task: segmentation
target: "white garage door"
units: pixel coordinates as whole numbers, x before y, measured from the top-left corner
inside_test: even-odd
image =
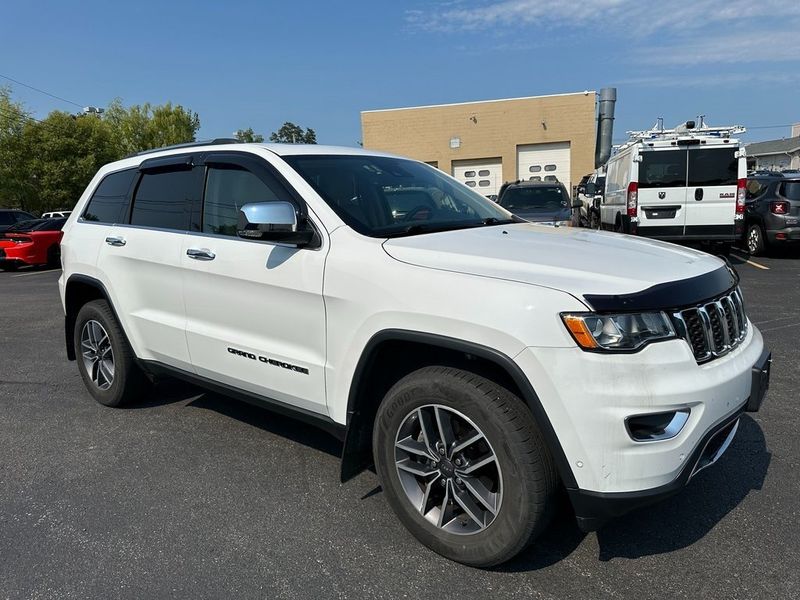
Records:
[[[453,176],[457,179],[481,194],[485,196],[492,196],[497,194],[502,183],[502,163],[500,158],[491,158],[487,159],[452,161]]]
[[[543,181],[559,181],[564,184],[569,192],[571,192],[570,181],[570,142],[559,142],[551,143],[524,145],[517,146],[518,166],[518,176],[520,180]]]

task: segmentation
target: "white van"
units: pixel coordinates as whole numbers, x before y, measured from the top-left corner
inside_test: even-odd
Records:
[[[696,129],[693,120],[671,130],[660,128],[642,132],[629,132],[631,140],[622,146],[608,161],[606,171],[605,194],[601,200],[601,228],[671,241],[718,245],[720,252],[726,253],[740,232],[743,222],[747,165],[743,146],[732,136],[744,132],[742,127],[713,128],[702,126]]]

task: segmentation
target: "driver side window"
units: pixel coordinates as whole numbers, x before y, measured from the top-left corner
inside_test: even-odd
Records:
[[[207,175],[205,198],[203,209],[202,232],[220,235],[236,236],[239,209],[246,204],[287,200],[290,196],[276,180],[269,185],[253,173],[243,168],[228,165],[209,167]]]

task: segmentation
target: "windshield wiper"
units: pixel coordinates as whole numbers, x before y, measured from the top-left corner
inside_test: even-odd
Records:
[[[479,227],[487,225],[497,225],[514,223],[518,221],[511,219],[500,219],[493,217],[489,217],[478,221],[471,221],[444,223],[430,223],[419,223],[410,225],[398,231],[385,234],[388,238],[416,235],[423,233],[430,233],[447,231]]]

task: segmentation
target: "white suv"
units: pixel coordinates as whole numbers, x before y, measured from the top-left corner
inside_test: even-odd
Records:
[[[420,541],[449,558],[476,566],[495,565],[515,555],[544,530],[560,487],[566,488],[582,528],[591,531],[611,517],[675,492],[721,455],[734,436],[742,411],[758,409],[767,386],[770,360],[758,330],[747,320],[735,273],[721,260],[700,252],[619,234],[569,228],[548,228],[524,222],[438,170],[423,163],[364,150],[318,146],[208,143],[141,154],[103,167],[90,184],[64,228],[60,292],[65,310],[67,349],[95,400],[114,407],[145,396],[154,375],[171,374],[241,399],[290,413],[327,429],[343,439],[342,480],[374,464],[389,503],[403,523]]]

